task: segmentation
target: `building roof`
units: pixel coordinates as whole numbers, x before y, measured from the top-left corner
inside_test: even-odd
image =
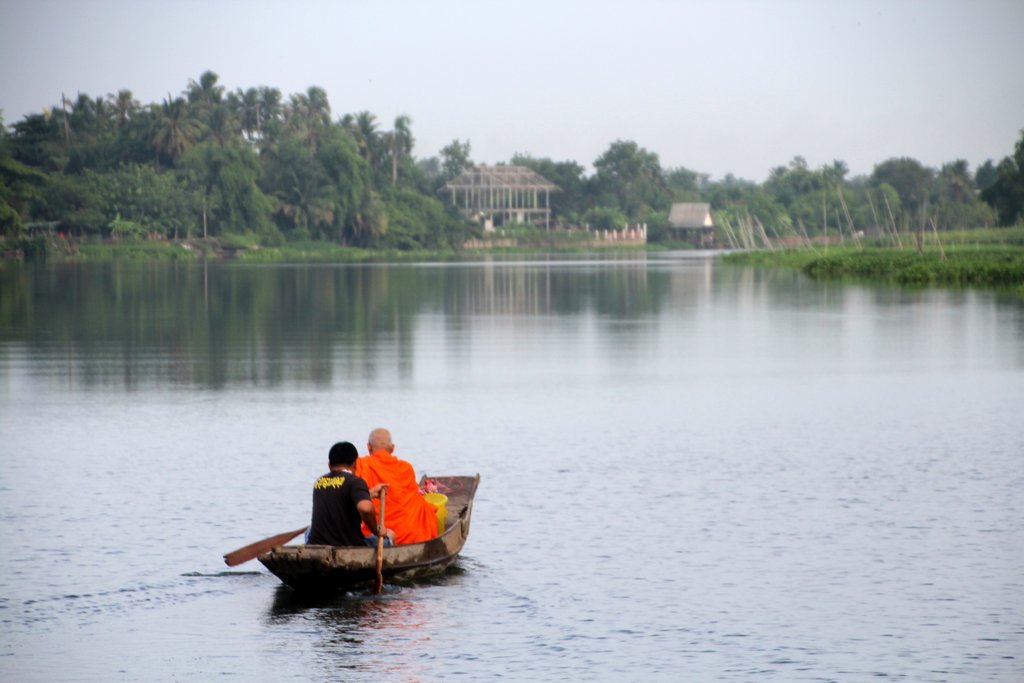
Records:
[[[478,165],[464,172],[444,185],[445,189],[469,189],[500,188],[522,190],[536,190],[559,191],[559,187],[528,168],[521,166],[506,165],[498,166],[490,166]]]
[[[676,203],[672,205],[668,221],[669,227],[680,229],[710,228],[715,227],[711,216],[709,203]]]

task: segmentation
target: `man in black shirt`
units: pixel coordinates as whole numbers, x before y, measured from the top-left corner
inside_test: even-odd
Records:
[[[363,537],[360,522],[365,522],[370,529],[377,529],[377,518],[371,498],[379,497],[380,490],[388,486],[382,483],[369,490],[365,481],[354,474],[353,468],[358,455],[357,449],[350,442],[341,442],[334,445],[329,452],[329,471],[314,483],[312,521],[306,540],[307,544],[342,546],[376,546],[376,536]],[[388,536],[384,544],[390,545],[391,530],[387,530]]]

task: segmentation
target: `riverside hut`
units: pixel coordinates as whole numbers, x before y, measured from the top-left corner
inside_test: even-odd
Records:
[[[674,203],[671,208],[668,223],[669,232],[674,238],[690,241],[700,248],[712,247],[714,243],[714,224],[710,209],[710,203]]]

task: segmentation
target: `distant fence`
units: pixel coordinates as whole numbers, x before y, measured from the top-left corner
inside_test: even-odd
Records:
[[[469,239],[462,244],[465,249],[479,249],[511,247],[564,246],[602,247],[628,245],[641,245],[647,243],[647,225],[643,223],[624,226],[617,230],[591,229],[587,226],[570,229],[558,229],[544,233],[521,238],[500,236],[488,239]]]
[[[627,225],[621,230],[593,230],[594,238],[591,242],[597,246],[612,244],[647,244],[647,226],[645,222],[644,224]]]

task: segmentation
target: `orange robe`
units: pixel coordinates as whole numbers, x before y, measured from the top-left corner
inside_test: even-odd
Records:
[[[396,544],[421,542],[436,537],[438,531],[437,508],[423,498],[411,464],[396,457],[383,448],[369,455],[357,458],[355,473],[364,479],[370,488],[380,483],[387,483],[385,515],[385,526],[394,531]],[[379,515],[379,499],[374,499],[373,503]]]

